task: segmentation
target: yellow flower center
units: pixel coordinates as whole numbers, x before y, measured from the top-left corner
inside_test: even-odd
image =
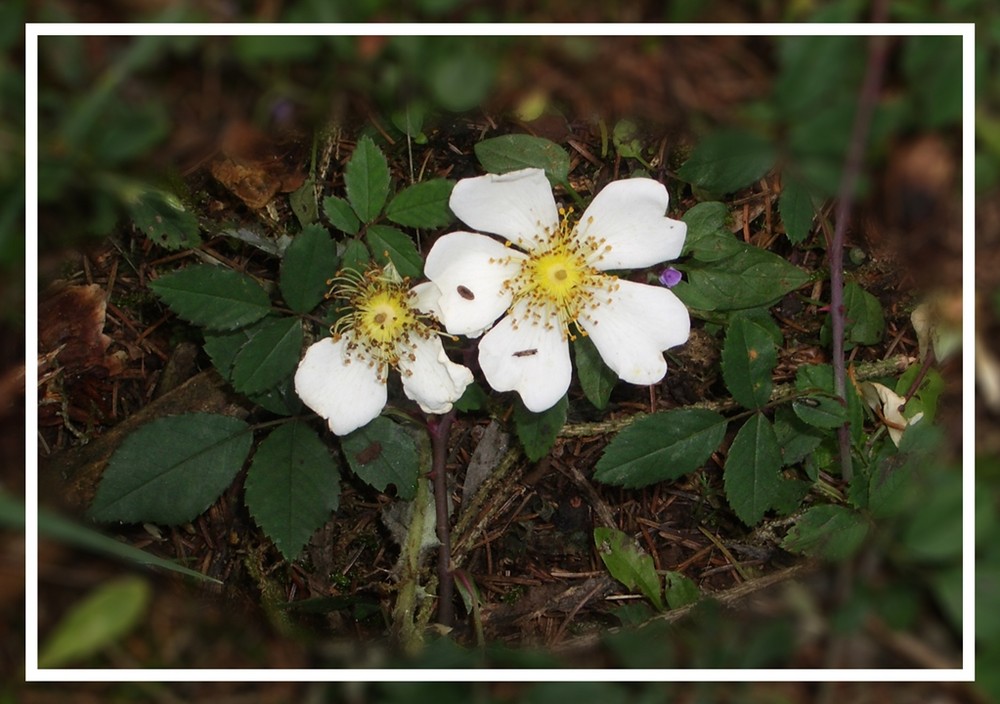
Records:
[[[611,248],[603,241],[590,236],[583,238],[577,236],[571,210],[560,209],[560,221],[556,230],[546,230],[514,279],[503,284],[512,291],[514,303],[527,299],[530,321],[549,328],[554,327],[547,314],[554,313],[564,337],[575,339],[575,335],[570,331],[570,323],[574,323],[581,334],[586,334],[579,325],[580,319],[589,319],[589,312],[601,305],[602,294],[613,292],[618,286],[616,277],[602,273],[589,263],[600,259],[603,253]]]
[[[407,283],[391,266],[384,269],[374,269],[361,274],[347,269],[329,282],[333,287],[326,297],[343,299],[348,304],[341,309],[345,312],[331,327],[331,334],[336,338],[346,337],[348,342],[346,346],[348,363],[355,359],[377,369],[378,377],[384,382],[388,366],[398,367],[400,357],[405,355],[410,361],[414,361],[415,337],[427,339],[435,333],[426,317],[412,306]]]

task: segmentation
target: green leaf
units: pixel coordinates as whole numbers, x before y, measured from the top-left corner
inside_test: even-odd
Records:
[[[881,341],[885,326],[884,314],[878,300],[855,282],[850,282],[845,285],[844,292],[844,299],[846,322],[845,336],[847,341],[855,344],[872,345]]]
[[[348,241],[342,254],[341,265],[342,269],[347,270],[351,270],[360,273],[367,270],[372,260],[371,254],[365,244],[359,240],[352,239]]]
[[[903,69],[917,102],[916,115],[920,124],[927,129],[937,129],[962,120],[962,42],[960,37],[948,36],[916,36],[907,38],[903,53]],[[996,38],[991,42],[995,49]]]
[[[739,430],[729,450],[724,467],[724,486],[727,499],[737,516],[748,526],[756,525],[769,509],[775,508],[779,502],[782,486],[780,448],[772,425],[762,413],[756,413]]]
[[[770,332],[747,318],[736,316],[729,325],[721,354],[722,371],[726,385],[736,401],[747,408],[760,408],[769,402],[773,384],[771,375],[777,361],[777,352]]]
[[[612,141],[618,154],[622,157],[627,158],[637,158],[641,160],[642,154],[642,143],[638,136],[638,127],[633,121],[626,119],[622,119],[615,123],[612,133]]]
[[[799,367],[796,373],[795,389],[811,395],[793,402],[792,407],[798,417],[808,424],[823,428],[835,428],[847,421],[851,423],[852,437],[859,442],[863,434],[863,403],[852,385],[848,383],[846,389],[847,405],[833,395],[834,386],[832,365],[810,365],[806,364]]]
[[[238,418],[206,413],[191,413],[154,420],[128,436],[111,458],[103,474],[88,516],[96,521],[136,523],[147,522],[175,525],[192,520],[207,509],[232,482],[250,451],[252,434],[248,425]]]
[[[334,196],[328,196],[323,201],[323,209],[327,218],[333,226],[340,231],[350,235],[354,235],[358,233],[361,223],[351,206],[345,199]]]
[[[631,488],[637,488],[678,478],[701,467],[722,442],[728,422],[723,416],[712,411],[701,409],[676,409],[640,418],[620,432],[609,444],[595,467],[594,479],[602,483]]]
[[[302,228],[305,228],[315,223],[318,219],[318,207],[316,193],[316,187],[313,180],[310,178],[305,180],[301,186],[289,195],[289,203]]]
[[[392,262],[399,274],[405,277],[416,278],[422,274],[423,260],[413,241],[408,235],[393,227],[381,225],[372,225],[367,228],[366,240],[376,262],[382,265]]]
[[[793,401],[792,408],[797,417],[804,422],[814,427],[831,429],[841,427],[847,420],[847,409],[839,399],[829,395],[815,394]]]
[[[774,146],[767,140],[750,133],[732,130],[714,133],[704,138],[677,172],[678,177],[712,193],[722,195],[736,191],[758,180],[770,170],[775,160]]]
[[[908,559],[925,563],[938,563],[960,559],[962,553],[963,511],[963,496],[962,477],[960,473],[941,474],[929,489],[920,507],[903,531],[902,542]]]
[[[456,219],[449,207],[449,199],[455,182],[444,179],[434,179],[415,184],[399,192],[389,203],[386,209],[386,215],[391,221],[404,226],[418,228],[436,228],[451,224]]]
[[[390,175],[385,156],[369,137],[364,136],[358,142],[344,173],[344,177],[347,193],[347,198],[361,222],[366,223],[373,221],[381,212],[389,192]]]
[[[828,504],[811,507],[802,514],[783,540],[782,547],[789,551],[834,561],[844,560],[852,556],[861,546],[868,535],[869,527],[867,522],[861,514],[847,507]]]
[[[253,518],[288,561],[294,560],[315,531],[322,526],[339,504],[340,489],[338,468],[325,444],[305,422],[292,421],[277,428],[260,443],[247,475],[245,489],[245,502]]]
[[[823,435],[813,427],[800,420],[789,406],[782,406],[775,411],[774,422],[774,429],[782,455],[783,466],[789,466],[797,464],[810,455],[821,443]]]
[[[712,201],[699,203],[685,213],[682,218],[688,227],[682,254],[691,255],[694,259],[704,262],[718,261],[744,250],[745,245],[734,236],[730,229],[732,219],[727,206],[722,202]]]
[[[568,397],[566,395],[552,407],[539,413],[534,413],[525,408],[519,397],[515,404],[513,417],[516,433],[524,448],[526,456],[532,461],[537,461],[546,455],[554,445],[559,432],[565,423],[568,409]]]
[[[231,379],[234,386],[240,392],[249,394],[258,393],[270,389],[293,373],[301,357],[303,336],[302,324],[298,318],[291,317],[267,318],[247,330],[251,337],[241,348],[234,358]]]
[[[815,209],[812,197],[806,185],[800,180],[795,178],[786,171],[783,175],[782,189],[779,199],[779,213],[784,224],[786,236],[791,243],[798,244],[806,240],[810,232],[815,214]]]
[[[520,134],[510,134],[481,141],[475,145],[474,152],[485,170],[489,173],[500,174],[531,167],[544,169],[551,183],[567,183],[570,164],[569,155],[563,148],[547,139]]]
[[[573,349],[577,370],[577,374],[586,397],[598,410],[606,407],[613,389],[618,380],[617,376],[603,361],[593,342],[586,336],[578,336],[573,343]]]
[[[57,625],[39,651],[38,668],[59,668],[91,657],[118,641],[137,626],[148,609],[153,590],[145,579],[135,576],[127,576],[102,584],[71,608],[69,612]]]
[[[670,609],[677,609],[697,601],[701,598],[701,593],[697,586],[691,579],[676,571],[668,571],[664,574],[666,602]]]
[[[487,97],[495,76],[495,68],[489,51],[480,51],[469,44],[460,44],[455,50],[443,52],[431,65],[422,69],[432,94],[437,103],[446,110],[458,113],[474,109]]]
[[[462,413],[466,413],[476,411],[485,408],[489,400],[488,395],[477,382],[473,382],[466,387],[462,395],[454,404],[455,409]]]
[[[335,275],[338,263],[335,246],[326,229],[317,225],[312,225],[303,229],[292,241],[286,249],[282,259],[280,273],[280,285],[283,297],[293,311],[300,313],[308,313],[322,301],[328,289],[327,281]]]
[[[341,446],[350,466],[357,476],[379,491],[384,491],[389,484],[395,485],[398,497],[407,500],[413,499],[416,494],[418,476],[420,468],[417,447],[413,438],[402,427],[381,415],[365,426],[341,438]]]
[[[259,320],[271,311],[270,301],[264,289],[248,276],[225,268],[206,264],[192,266],[161,276],[150,284],[150,288],[181,318],[196,325],[219,330],[230,330]]]
[[[638,588],[641,593],[649,599],[658,610],[664,609],[660,580],[655,570],[653,559],[643,551],[625,533],[612,528],[600,527],[594,529],[594,538],[598,553],[612,576],[631,590]]]
[[[687,267],[687,281],[682,281],[672,289],[689,306],[700,310],[713,311],[737,310],[771,305],[809,281],[809,276],[806,272],[771,252],[742,243],[740,248],[733,254],[717,261],[703,263],[694,261]]]
[[[201,242],[197,217],[185,209],[183,205],[174,195],[164,191],[154,190],[145,190],[138,195],[136,199],[128,203],[128,209],[135,226],[153,242],[169,250],[177,250],[197,247]]]

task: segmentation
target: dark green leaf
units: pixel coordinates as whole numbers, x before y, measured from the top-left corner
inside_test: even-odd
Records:
[[[197,218],[185,209],[182,203],[173,195],[164,191],[145,190],[127,205],[133,221],[138,229],[152,241],[166,249],[175,250],[197,247],[201,242]]]
[[[316,224],[305,228],[297,235],[285,250],[281,264],[280,283],[282,294],[291,309],[300,313],[308,313],[322,301],[329,287],[327,281],[335,275],[338,263],[335,246],[326,229]]]
[[[271,311],[268,295],[261,286],[248,276],[222,267],[201,264],[188,267],[162,276],[150,283],[150,287],[178,316],[187,321],[210,329],[229,330],[260,320]]]
[[[782,543],[783,548],[790,551],[835,561],[843,560],[850,557],[860,548],[868,534],[869,525],[862,515],[846,507],[828,504],[824,504],[807,509],[789,531]]]
[[[678,177],[712,193],[721,195],[733,192],[753,183],[766,174],[775,162],[774,146],[767,140],[751,133],[736,131],[721,131],[705,137],[677,172]]]
[[[662,611],[664,607],[660,581],[655,569],[652,557],[644,552],[625,533],[613,528],[599,527],[594,530],[594,538],[598,553],[612,576],[631,590],[637,589],[652,602],[655,607]]]
[[[872,345],[881,341],[885,326],[884,316],[881,305],[877,299],[854,282],[850,282],[845,285],[844,292],[844,303],[846,310],[846,329],[845,333],[847,341],[855,344]]]
[[[94,501],[88,512],[89,517],[98,521],[135,523],[148,522],[174,525],[190,521],[206,510],[232,482],[249,453],[253,436],[245,421],[226,416],[203,413],[191,413],[154,420],[128,436],[111,458],[98,487]]]
[[[325,215],[330,222],[336,229],[349,235],[353,235],[357,234],[360,228],[360,221],[351,206],[345,199],[334,196],[328,196],[323,201],[323,207]]]
[[[783,465],[788,466],[798,464],[812,453],[819,445],[822,440],[822,434],[814,427],[801,421],[789,406],[782,406],[776,410],[774,418],[774,427],[779,446],[781,448]]]
[[[436,228],[451,224],[455,218],[449,207],[449,199],[455,182],[445,179],[435,179],[415,184],[399,192],[389,203],[386,209],[386,216],[395,223],[408,227],[421,228]]]
[[[382,265],[392,262],[399,274],[405,277],[418,278],[422,272],[423,261],[412,239],[407,235],[399,230],[389,226],[379,225],[370,225],[367,231],[366,238],[369,247],[374,256],[375,261]]]
[[[606,407],[612,391],[618,380],[617,376],[604,362],[592,341],[586,336],[579,336],[573,343],[574,358],[576,363],[578,377],[585,395],[590,402],[598,409],[602,409]]]
[[[409,500],[415,498],[419,469],[418,451],[414,439],[401,427],[387,418],[380,416],[365,426],[343,437],[341,443],[344,454],[356,475],[379,491],[384,491],[389,484],[395,485],[397,494],[402,499]]]
[[[247,394],[248,399],[270,412],[278,415],[289,416],[298,414],[302,411],[303,405],[295,390],[293,376],[288,376],[283,379],[275,386],[260,392]]]
[[[483,389],[478,383],[474,382],[467,386],[461,397],[455,402],[454,406],[458,412],[465,413],[480,410],[486,407],[489,397]]]
[[[730,321],[721,355],[721,361],[724,380],[734,399],[747,408],[759,408],[769,402],[773,384],[771,375],[777,360],[777,352],[770,332],[749,319],[738,316]]]
[[[777,506],[782,481],[780,448],[772,425],[762,413],[756,413],[740,428],[729,450],[724,469],[724,486],[727,499],[737,516],[748,526],[756,525],[769,510]]]
[[[390,175],[385,156],[369,137],[365,136],[360,139],[345,170],[344,177],[347,193],[347,198],[361,222],[370,224],[381,212],[389,192]]]
[[[70,611],[56,626],[39,650],[38,668],[59,668],[95,655],[119,640],[140,623],[151,601],[152,590],[146,579],[136,576],[126,576],[101,584],[79,602],[73,605]]]
[[[359,240],[351,239],[346,245],[342,255],[341,268],[345,270],[351,270],[360,273],[367,270],[372,260],[371,254],[365,244]]]
[[[962,553],[963,511],[963,496],[962,477],[960,473],[941,474],[933,483],[920,508],[903,531],[902,541],[909,559],[930,563],[936,563],[960,559]]]
[[[318,216],[318,206],[316,194],[316,187],[314,182],[311,178],[305,180],[303,184],[296,190],[289,195],[289,202],[293,212],[303,228],[316,223]]]
[[[292,421],[275,429],[259,445],[247,475],[245,489],[245,502],[253,518],[287,560],[294,560],[312,535],[338,507],[340,491],[338,468],[325,444],[305,422]]]
[[[798,244],[804,241],[810,233],[815,212],[812,196],[804,183],[787,172],[783,176],[782,189],[779,200],[779,213],[785,228],[785,233],[790,242]]]
[[[780,114],[793,122],[821,113],[829,104],[837,102],[843,94],[857,95],[864,68],[866,52],[863,43],[864,39],[856,36],[808,36],[784,37],[779,43],[781,68],[775,87],[775,96]]]
[[[704,262],[718,261],[744,250],[745,244],[736,239],[730,228],[732,219],[727,206],[719,201],[699,203],[685,213],[681,219],[688,225],[687,233],[682,254],[690,254],[694,259]]]
[[[291,317],[265,319],[248,330],[251,337],[241,348],[234,359],[231,378],[234,386],[240,392],[249,394],[258,393],[270,389],[293,373],[301,356],[303,336],[302,325],[299,319]]]
[[[808,274],[776,254],[743,243],[736,253],[719,260],[710,262],[692,262],[687,269],[687,280],[676,285],[673,290],[688,306],[701,310],[712,311],[737,310],[771,305],[788,293],[797,289],[809,281]]]
[[[544,169],[551,183],[565,183],[568,178],[570,162],[569,155],[563,148],[547,139],[520,134],[511,134],[484,140],[476,144],[474,148],[475,154],[486,171],[490,173],[500,174],[531,167]]]
[[[847,409],[839,399],[826,395],[815,394],[795,400],[792,404],[793,411],[800,420],[814,427],[833,429],[841,426],[847,421]]]
[[[612,134],[612,141],[618,154],[625,158],[642,158],[642,143],[638,136],[639,131],[637,126],[633,121],[626,119],[622,119],[615,123]]]
[[[548,410],[538,413],[534,413],[526,409],[519,398],[515,404],[513,417],[516,433],[524,448],[526,456],[532,461],[537,461],[546,455],[553,446],[558,435],[566,420],[568,407],[568,396],[564,397]]]
[[[488,52],[478,51],[468,45],[463,45],[457,51],[446,52],[430,66],[423,69],[433,96],[437,103],[446,110],[453,112],[464,112],[476,108],[487,96],[494,79],[495,69]]]
[[[834,428],[842,424],[845,420],[851,423],[852,437],[859,442],[863,433],[863,403],[852,384],[847,384],[846,388],[847,406],[833,396],[833,371],[830,365],[807,365],[799,366],[796,375],[796,390],[811,393],[809,397],[793,402],[793,409],[798,417],[811,425],[824,428]]]
[[[728,421],[718,413],[701,409],[677,409],[651,415],[637,420],[619,433],[606,448],[595,469],[594,479],[603,483],[633,488],[641,487],[678,478],[701,467],[722,442]]]
[[[903,69],[917,102],[916,114],[921,125],[928,129],[937,129],[962,120],[962,38],[955,36],[928,36],[908,37],[904,45],[903,58]],[[997,46],[994,38],[993,47]]]

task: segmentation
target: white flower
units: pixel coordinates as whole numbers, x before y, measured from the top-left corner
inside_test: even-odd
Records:
[[[901,410],[905,404],[903,398],[887,387],[877,382],[862,382],[861,389],[867,403],[879,416],[886,427],[891,440],[898,447],[906,428],[916,424],[922,420],[924,412],[918,412],[908,419],[903,414]]]
[[[334,433],[344,435],[366,424],[378,416],[386,404],[388,367],[399,369],[405,395],[418,403],[424,412],[438,414],[448,412],[472,380],[472,374],[466,367],[451,362],[444,351],[441,340],[425,313],[434,310],[439,292],[433,284],[425,283],[408,290],[391,264],[383,270],[359,274],[347,272],[339,277],[331,295],[348,300],[349,310],[332,328],[333,335],[310,346],[300,362],[294,378],[296,392],[305,404],[325,419]]]
[[[479,336],[506,312],[506,316],[483,336],[479,346],[479,361],[488,382],[497,391],[517,390],[528,410],[539,412],[551,407],[566,393],[572,374],[567,340],[575,337],[570,325],[591,339],[607,365],[623,380],[645,386],[661,380],[667,371],[663,351],[687,341],[690,328],[689,314],[682,302],[669,290],[616,278],[609,270],[647,267],[679,256],[686,234],[686,223],[664,217],[669,197],[663,185],[646,177],[617,181],[602,189],[576,223],[570,213],[558,209],[543,170],[527,169],[501,175],[492,175],[460,180],[453,190],[449,206],[470,227],[506,238],[507,244],[477,233],[457,232],[440,237],[428,255],[424,274],[440,288],[437,314],[449,333]]]

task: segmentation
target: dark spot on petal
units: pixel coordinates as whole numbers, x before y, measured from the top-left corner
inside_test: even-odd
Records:
[[[473,292],[468,288],[462,285],[458,285],[457,290],[458,294],[463,298],[467,300],[474,300],[475,296]]]

